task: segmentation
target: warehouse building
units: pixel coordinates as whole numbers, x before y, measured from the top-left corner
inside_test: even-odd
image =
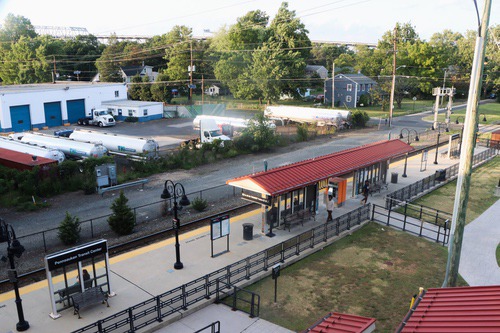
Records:
[[[137,122],[142,122],[157,119],[161,119],[163,116],[163,103],[161,102],[138,101],[134,100],[125,100],[119,100],[107,101],[102,103],[102,107],[108,109],[116,120],[121,121],[125,120],[128,118],[137,118]]]
[[[19,132],[76,123],[78,119],[90,114],[92,109],[101,107],[104,102],[110,102],[116,100],[122,100],[127,98],[126,84],[120,83],[62,82],[51,83],[19,85],[0,86],[0,132]]]

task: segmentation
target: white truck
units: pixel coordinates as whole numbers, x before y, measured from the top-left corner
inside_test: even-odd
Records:
[[[116,124],[115,120],[112,116],[107,109],[93,109],[87,117],[81,118],[77,120],[78,125],[92,125],[102,127],[106,127],[113,126]]]
[[[193,147],[200,148],[203,143],[211,143],[217,140],[221,140],[221,146],[224,146],[224,141],[231,141],[231,138],[225,135],[223,135],[221,130],[214,119],[201,119],[199,125],[199,129],[200,137],[191,139],[185,141],[181,143],[181,146],[188,146]]]

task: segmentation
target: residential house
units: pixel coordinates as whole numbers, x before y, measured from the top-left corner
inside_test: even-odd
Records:
[[[362,74],[358,73],[359,74],[338,74],[334,76],[334,92],[335,96],[334,103],[335,106],[345,106],[348,108],[355,108],[359,106],[360,95],[368,94],[373,87],[378,83]],[[332,98],[332,78],[326,80],[324,85],[325,93],[325,104],[331,104]]]
[[[325,79],[328,78],[328,71],[324,66],[316,65],[306,65],[305,72],[306,72],[306,76],[310,77],[315,74],[317,74],[321,79]]]
[[[150,82],[151,82],[155,81],[157,76],[158,76],[158,72],[154,72],[152,66],[150,66],[142,64],[143,65],[137,66],[125,66],[120,68],[120,72],[123,79],[125,83],[130,83],[133,77],[137,75],[140,75],[142,79],[142,77],[147,76],[148,77]]]

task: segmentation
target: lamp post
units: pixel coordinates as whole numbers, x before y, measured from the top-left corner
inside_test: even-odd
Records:
[[[17,239],[14,231],[11,225],[6,224],[1,218],[0,221],[0,242],[7,242],[7,256],[9,261],[10,267],[9,274],[9,278],[13,285],[15,293],[15,300],[19,321],[16,325],[16,331],[27,331],[30,327],[29,323],[24,319],[24,315],[22,305],[22,300],[20,297],[19,289],[18,285],[17,272],[15,268],[14,257],[20,258],[25,249],[20,243]],[[4,260],[5,256],[1,259]]]
[[[482,121],[485,122],[487,121],[487,119],[484,113],[481,113],[480,116],[482,115],[483,117]]]
[[[434,164],[438,164],[437,160],[438,156],[439,141],[440,137],[440,130],[442,123],[440,122],[438,122],[437,125],[438,134],[437,135],[436,147],[435,158]],[[433,128],[434,131],[436,128],[434,127]],[[446,128],[446,131],[448,131],[448,128]]]
[[[407,143],[409,146],[410,142],[410,137],[411,131],[414,131],[415,133],[415,141],[419,142],[418,132],[414,129],[403,128],[400,133],[399,138],[402,139],[404,138],[403,133],[403,131],[407,131]],[[407,176],[407,172],[406,174],[407,169],[407,165],[408,153],[405,154],[405,159],[404,170],[402,176],[402,177],[406,178]]]
[[[182,184],[168,180],[165,181],[163,193],[161,195],[161,199],[173,199],[173,210],[174,214],[173,223],[173,228],[175,232],[175,241],[176,261],[174,265],[174,269],[182,269],[183,265],[180,259],[180,250],[179,237],[180,221],[178,218],[178,210],[182,209],[182,207],[190,205],[190,202],[185,193],[185,190]],[[179,204],[181,207],[178,208],[177,197],[181,197]]]

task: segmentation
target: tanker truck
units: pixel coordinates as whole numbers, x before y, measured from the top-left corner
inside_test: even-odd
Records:
[[[101,144],[96,144],[76,141],[71,139],[46,135],[39,133],[27,132],[15,135],[23,142],[60,150],[67,156],[78,158],[86,158],[91,157],[98,158],[102,157],[107,153],[107,149]]]
[[[280,119],[287,123],[291,122],[304,123],[314,123],[318,126],[334,126],[338,128],[349,127],[352,115],[351,111],[335,109],[313,108],[290,106],[268,106],[263,114],[271,119]]]
[[[70,139],[81,142],[101,143],[109,152],[127,155],[144,155],[148,157],[156,157],[159,149],[159,145],[155,140],[107,133],[102,133],[94,131],[78,129],[75,129],[69,136]]]
[[[87,117],[81,118],[77,120],[78,125],[92,125],[101,127],[105,127],[112,126],[116,125],[115,119],[112,116],[107,109],[93,109]]]
[[[0,148],[7,149],[36,156],[41,157],[52,159],[58,161],[58,163],[62,163],[65,159],[64,153],[59,150],[55,149],[51,149],[18,141],[14,140],[15,139],[0,136]]]

